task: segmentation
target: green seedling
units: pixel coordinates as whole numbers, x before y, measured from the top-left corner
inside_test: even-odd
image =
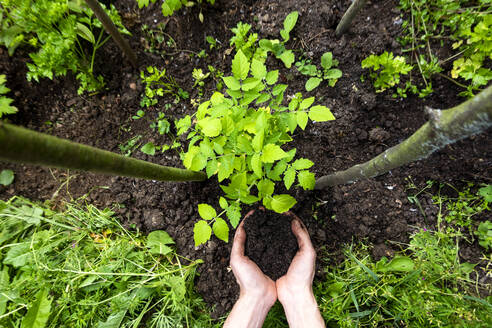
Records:
[[[400,75],[405,75],[412,70],[412,66],[407,64],[405,58],[401,56],[394,56],[393,53],[385,52],[379,56],[371,55],[362,61],[362,68],[373,69],[369,74],[373,81],[373,84],[376,89],[376,92],[381,92],[396,85],[400,82]]]
[[[140,140],[142,137],[141,135],[137,135],[127,140],[126,144],[121,144],[118,146],[122,154],[126,156],[131,156],[131,154],[141,145]]]
[[[138,110],[136,114],[137,115],[132,116],[132,119],[137,120],[138,120],[144,117],[145,115],[145,111],[141,110]]]
[[[140,107],[150,107],[156,105],[158,101],[157,97],[161,97],[165,94],[172,94],[175,98],[175,102],[179,102],[182,99],[188,99],[189,97],[188,93],[182,89],[180,87],[172,76],[166,74],[166,70],[164,68],[162,71],[155,67],[149,66],[146,71],[141,71],[140,75],[145,88],[144,94],[140,103]]]
[[[284,150],[296,128],[305,129],[309,119],[319,122],[333,120],[334,116],[326,106],[314,105],[315,97],[304,99],[300,93],[296,94],[287,106],[283,105],[284,95],[287,85],[278,83],[278,71],[268,71],[262,62],[254,58],[249,60],[239,49],[232,62],[232,76],[222,77],[227,88],[225,94],[216,91],[210,99],[200,104],[194,118],[195,125],[189,115],[176,122],[179,136],[190,129],[188,151],[184,154],[183,163],[186,168],[196,171],[205,170],[209,178],[216,175],[226,197],[220,197],[219,204],[223,211],[217,213],[213,207],[207,204],[199,204],[199,213],[203,220],[196,222],[194,233],[196,246],[210,239],[212,229],[217,237],[226,241],[229,229],[221,217],[225,213],[234,229],[240,221],[240,204],[251,204],[260,201],[266,208],[281,213],[290,209],[297,201],[288,194],[275,194],[275,182],[283,181],[286,189],[290,189],[297,179],[299,185],[305,189],[313,189],[315,180],[314,175],[308,169],[314,164],[310,160],[302,158],[294,160],[296,149]]]
[[[322,71],[317,70],[316,66],[312,65],[303,66],[302,68],[309,73],[312,77],[308,79],[305,85],[306,91],[311,91],[317,87],[323,80],[327,80],[329,87],[334,87],[339,78],[342,76],[342,71],[334,67],[338,67],[338,60],[334,59],[331,52],[327,52],[322,55],[321,60]],[[310,74],[314,73],[314,75]]]

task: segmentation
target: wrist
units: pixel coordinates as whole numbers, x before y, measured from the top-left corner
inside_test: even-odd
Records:
[[[248,290],[250,291],[242,291],[241,289],[239,299],[244,302],[259,309],[267,308],[267,311],[272,307],[275,302],[277,298],[276,291],[272,290],[254,291]]]

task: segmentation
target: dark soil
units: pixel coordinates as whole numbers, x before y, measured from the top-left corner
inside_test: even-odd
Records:
[[[247,239],[245,245],[245,255],[255,262],[263,272],[275,281],[282,276],[286,274],[290,264],[298,249],[297,241],[291,229],[291,223],[292,217],[288,215],[284,215],[269,211],[259,210],[259,209],[245,219],[244,228],[246,232]]]
[[[170,135],[161,136],[148,126],[160,111],[171,121],[194,112],[191,99],[198,100],[199,94],[191,75],[193,68],[202,68],[206,73],[210,64],[230,75],[231,51],[229,44],[231,29],[240,21],[250,23],[261,38],[278,38],[283,20],[289,12],[298,9],[300,16],[287,47],[296,51],[296,59],[303,55],[318,63],[322,54],[329,50],[339,61],[343,76],[333,88],[323,85],[308,93],[303,90],[307,77],[273,59],[267,62],[269,70],[280,69],[282,82],[289,84],[286,95],[303,92],[304,96],[315,96],[317,103],[328,106],[337,118],[332,122],[309,124],[305,131],[298,131],[289,146],[297,148],[297,156],[308,158],[314,162],[313,172],[319,177],[368,160],[411,135],[426,121],[424,106],[442,109],[453,107],[465,100],[457,95],[461,90],[445,78],[436,78],[432,81],[435,93],[423,99],[413,96],[403,99],[393,99],[390,92],[376,94],[369,80],[361,81],[360,76],[365,73],[360,64],[366,56],[389,51],[400,55],[401,49],[396,40],[401,28],[396,0],[369,1],[355,20],[351,31],[340,38],[335,38],[335,27],[351,0],[216,1],[214,7],[206,4],[183,9],[170,18],[163,17],[157,3],[139,11],[135,0],[115,1],[127,27],[133,34],[129,41],[138,56],[140,65],[138,70],[132,68],[113,42],[106,43],[96,57],[95,71],[103,75],[108,88],[100,94],[77,96],[77,83],[73,75],[37,83],[26,81],[26,62],[30,61],[27,50],[20,49],[11,57],[0,47],[0,73],[7,75],[7,83],[19,113],[8,118],[14,123],[28,128],[115,152],[131,138],[140,135],[140,146],[150,141],[161,144],[173,142]],[[314,192],[293,188],[288,192],[299,201],[292,210],[306,225],[318,254],[317,279],[323,276],[320,263],[336,263],[343,258],[342,248],[348,243],[362,241],[374,244],[374,257],[389,256],[400,248],[389,240],[404,244],[418,227],[435,228],[438,208],[427,193],[419,197],[422,210],[407,199],[410,183],[421,189],[429,179],[461,187],[468,183],[492,182],[492,157],[491,131],[448,146],[427,159],[404,166],[374,179]],[[85,201],[101,207],[112,205],[126,227],[149,231],[165,228],[175,240],[179,253],[190,258],[203,258],[196,284],[198,290],[219,316],[230,310],[238,295],[238,288],[228,265],[231,245],[214,238],[202,247],[194,248],[193,227],[198,218],[197,204],[205,202],[218,208],[218,199],[221,192],[215,179],[200,183],[165,183],[4,163],[0,163],[0,169],[11,168],[17,177],[12,185],[0,188],[0,199],[21,195],[36,200],[50,199],[58,201],[86,196]],[[173,96],[163,97],[156,106],[147,110],[144,118],[137,121],[131,119],[138,109],[142,90],[139,74],[148,65],[164,68],[191,97],[175,105]],[[170,166],[182,167],[178,152],[169,151],[152,157],[135,150],[132,157]],[[486,265],[480,254],[484,252],[475,239],[473,243],[461,242],[462,260]],[[155,30],[158,24],[164,24],[164,42],[156,45],[152,54],[150,38],[141,30],[144,24]],[[271,240],[251,234],[257,248],[266,250],[274,244]],[[204,87],[205,98],[215,90],[215,81],[209,77]],[[218,47],[210,51],[205,36],[212,36],[218,40]],[[207,56],[202,59],[195,54],[206,48]],[[205,20],[202,25],[197,17],[201,9]],[[483,276],[479,282],[490,283],[490,277]],[[267,218],[259,218],[253,222],[261,225]],[[271,276],[279,276],[283,272],[272,270]],[[445,44],[440,51],[449,52],[449,45]],[[251,232],[265,229],[251,226]],[[165,110],[165,104],[171,104],[171,110]],[[453,196],[454,190],[442,190]],[[491,219],[483,215],[476,220]],[[244,206],[243,215],[251,209]]]

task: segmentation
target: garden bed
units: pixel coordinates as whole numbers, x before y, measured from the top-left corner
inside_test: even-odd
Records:
[[[307,78],[294,69],[286,69],[280,61],[268,59],[267,67],[280,70],[280,80],[289,85],[286,94],[301,92],[306,96],[316,96],[317,102],[330,108],[337,120],[328,122],[309,124],[305,130],[296,132],[292,146],[297,148],[297,155],[314,161],[313,172],[319,177],[368,160],[405,139],[426,122],[424,107],[446,109],[463,102],[457,86],[444,78],[433,80],[434,94],[423,99],[409,95],[407,99],[392,98],[391,92],[376,93],[370,81],[361,82],[361,61],[369,55],[389,51],[401,55],[401,47],[396,40],[401,28],[397,1],[370,1],[357,17],[349,33],[337,38],[334,30],[350,1],[266,1],[217,1],[214,6],[203,6],[204,24],[198,20],[200,10],[197,6],[179,11],[170,18],[163,17],[157,4],[139,11],[135,0],[115,2],[127,28],[133,33],[130,42],[139,59],[139,70],[133,69],[112,42],[107,43],[96,58],[96,70],[104,76],[108,89],[95,95],[78,96],[74,76],[38,83],[25,81],[28,52],[20,49],[11,57],[0,47],[0,72],[5,72],[18,114],[8,117],[14,124],[115,152],[131,138],[141,135],[140,142],[170,143],[170,138],[151,131],[147,119],[131,120],[138,110],[143,88],[139,72],[149,65],[164,68],[193,99],[198,98],[198,90],[193,85],[192,70],[212,65],[228,74],[233,56],[230,50],[231,29],[240,21],[251,24],[260,37],[277,38],[285,16],[292,11],[299,10],[299,19],[287,47],[296,51],[296,57],[303,52],[316,63],[324,52],[331,51],[344,74],[333,88],[323,85],[308,93],[303,89]],[[373,244],[373,257],[391,256],[399,247],[390,241],[405,243],[417,227],[435,229],[438,208],[426,194],[420,198],[421,209],[407,199],[410,182],[422,189],[428,179],[460,187],[467,182],[480,183],[492,181],[492,152],[490,131],[451,145],[424,160],[394,170],[378,178],[318,191],[309,191],[293,188],[288,192],[299,201],[292,211],[305,222],[318,254],[317,278],[322,277],[324,264],[340,261],[344,244],[363,240]],[[7,187],[0,187],[0,199],[7,199],[14,195],[21,195],[34,200],[77,198],[87,194],[86,201],[100,207],[116,205],[116,211],[125,226],[149,232],[158,229],[166,230],[175,240],[179,254],[194,259],[201,258],[206,262],[198,268],[197,288],[207,302],[215,307],[215,315],[220,316],[229,311],[238,295],[238,288],[228,266],[231,241],[227,244],[213,237],[207,244],[194,248],[193,227],[198,218],[197,205],[204,202],[217,206],[221,191],[214,179],[198,183],[166,183],[1,163],[0,168],[14,169],[15,182]],[[174,97],[168,96],[146,112],[147,117],[155,117],[160,110],[171,120],[195,112],[189,100],[173,104]],[[167,166],[183,167],[178,152],[172,150],[149,157],[136,148],[131,156]],[[155,29],[159,23],[165,23],[164,43],[158,46],[164,54],[144,52],[149,45],[148,35],[141,30],[143,24]],[[461,259],[474,263],[480,262],[481,248],[475,243],[461,243]],[[208,78],[204,86],[205,95],[209,96],[215,89],[214,81]],[[205,36],[211,36],[218,40],[218,47],[210,50]],[[202,49],[206,50],[207,57],[196,56]],[[450,44],[445,43],[440,51],[449,51]],[[242,216],[254,207],[244,206]],[[483,277],[481,283],[490,283],[490,278]],[[445,188],[442,192],[452,194],[454,190]]]

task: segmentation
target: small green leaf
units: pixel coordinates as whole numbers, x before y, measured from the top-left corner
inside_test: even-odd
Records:
[[[287,15],[287,16],[284,21],[284,30],[289,33],[295,26],[298,19],[298,17],[299,13],[296,11],[294,11]]]
[[[217,217],[213,225],[213,231],[216,237],[226,242],[227,243],[228,242],[229,234],[229,228],[227,224],[222,218],[218,217]]]
[[[315,101],[315,97],[310,97],[303,100],[302,101],[299,106],[299,110],[304,110],[310,107],[314,102]]]
[[[239,81],[233,76],[228,76],[222,78],[224,82],[228,88],[234,91],[239,90],[241,87],[241,85]]]
[[[212,118],[208,117],[199,121],[198,120],[198,124],[202,129],[203,134],[208,137],[215,137],[219,135],[222,130],[222,126],[221,121],[219,118]]]
[[[228,207],[228,203],[226,199],[224,197],[220,197],[219,200],[219,204],[222,209],[226,209]]]
[[[315,177],[314,173],[313,173],[306,170],[298,172],[298,179],[299,183],[303,189],[307,190],[311,190],[314,189],[315,183]]]
[[[297,160],[293,162],[292,167],[297,170],[301,170],[308,169],[314,165],[314,163],[308,159],[302,158],[301,159],[297,159]]]
[[[77,29],[77,34],[86,40],[93,44],[97,43],[93,34],[87,26],[79,22],[78,21],[76,25]]]
[[[342,75],[342,71],[338,69],[331,69],[327,71],[326,71],[324,75],[324,78],[327,79],[337,79],[341,77]]]
[[[206,169],[206,173],[208,178],[209,178],[214,175],[217,171],[218,167],[218,163],[217,160],[214,159],[207,162]]]
[[[409,272],[413,270],[414,270],[414,263],[412,259],[408,257],[404,256],[395,256],[392,260],[379,270],[385,272]]]
[[[254,172],[257,176],[259,178],[263,177],[262,164],[262,163],[260,159],[260,154],[256,153],[252,156],[251,161],[251,166]]]
[[[205,220],[210,220],[217,216],[217,214],[214,208],[211,206],[207,204],[199,204],[198,207],[198,211],[200,216]]]
[[[295,180],[296,172],[294,168],[291,167],[285,171],[284,176],[284,183],[287,190],[289,190]]]
[[[207,242],[210,238],[211,237],[212,229],[205,220],[201,220],[196,223],[195,222],[193,233],[194,231],[194,237],[195,247],[196,247]]]
[[[195,171],[200,171],[206,167],[207,163],[207,159],[203,154],[199,153],[192,158],[191,165],[189,169]]]
[[[236,228],[239,222],[241,217],[240,208],[238,204],[237,203],[233,203],[232,205],[228,207],[226,213],[229,220],[233,228]]]
[[[257,133],[253,139],[252,142],[252,146],[254,150],[258,152],[262,150],[263,146],[264,138],[264,132],[262,131],[258,133]]]
[[[36,295],[36,299],[28,308],[28,310],[24,317],[22,321],[21,328],[42,328],[46,326],[48,320],[50,315],[51,307],[52,300],[48,298],[49,292],[47,289],[44,289],[39,291]]]
[[[274,211],[278,213],[283,213],[287,211],[291,208],[296,204],[296,200],[291,196],[287,194],[282,194],[280,195],[274,195],[271,202],[271,206]]]
[[[284,52],[281,55],[276,58],[279,58],[283,62],[286,68],[290,68],[294,62],[295,60],[295,56],[292,50],[288,50]]]
[[[319,105],[312,107],[309,112],[309,118],[314,121],[321,122],[326,121],[335,120],[335,118],[331,112],[330,109],[325,106]]]
[[[263,149],[261,157],[261,161],[265,163],[272,163],[276,161],[286,157],[287,155],[280,147],[280,146],[273,144],[267,144]]]
[[[311,91],[317,87],[318,87],[322,80],[321,78],[314,77],[310,77],[312,78],[308,79],[305,85],[306,92],[307,91]]]
[[[12,170],[6,169],[7,170],[2,170],[0,173],[0,185],[8,186],[9,185],[14,181],[14,173]]]
[[[252,60],[251,68],[251,72],[254,78],[262,80],[260,79],[262,79],[266,77],[267,73],[266,66],[261,62],[255,59]]]
[[[248,91],[253,89],[262,81],[256,78],[248,78],[243,81],[242,88],[243,91]]]
[[[321,66],[326,70],[327,70],[332,67],[333,61],[333,56],[331,52],[327,52],[323,54],[321,58]]]
[[[244,80],[247,76],[250,68],[250,64],[247,58],[241,50],[238,50],[232,62],[232,71],[235,78],[238,79]]]
[[[274,191],[274,183],[271,181],[267,179],[262,179],[264,180],[259,181],[257,185],[258,193],[259,197],[262,198],[272,195]]]
[[[301,112],[301,111],[296,113],[297,123],[302,130],[304,130],[307,125],[308,121],[308,114],[305,112]]]
[[[175,243],[166,231],[158,230],[150,233],[147,237],[147,242],[146,247],[150,248],[150,252],[157,255],[159,254],[166,255],[172,252],[172,249],[168,246]]]
[[[141,150],[142,152],[148,155],[154,156],[156,151],[156,149],[155,145],[151,142],[147,143],[141,148]]]
[[[267,73],[266,78],[266,82],[268,85],[272,85],[278,82],[279,71],[278,70],[274,70]]]

